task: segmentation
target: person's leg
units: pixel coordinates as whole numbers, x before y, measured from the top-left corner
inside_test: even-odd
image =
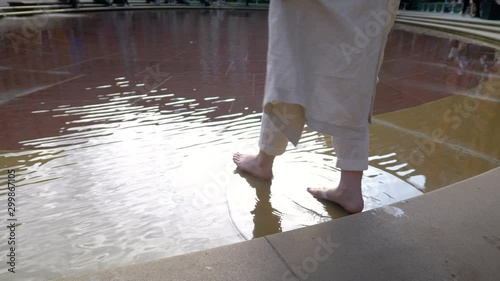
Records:
[[[357,213],[363,211],[364,205],[361,189],[363,171],[368,169],[368,144],[369,134],[367,130],[363,138],[356,140],[346,138],[336,137],[332,138],[337,158],[337,167],[341,169],[341,177],[338,186],[327,190],[314,188],[308,188],[309,192],[318,199],[325,199],[336,203],[340,205],[346,210],[352,213]]]
[[[210,6],[210,2],[206,0],[200,0],[200,3],[205,6]]]
[[[233,154],[233,160],[239,170],[243,171],[264,179],[272,179],[272,170],[273,162],[275,157],[284,153],[288,144],[288,140],[273,123],[269,115],[264,113],[262,117],[261,131],[259,143],[260,150],[257,155],[246,155],[239,153]]]
[[[465,15],[467,9],[469,5],[470,0],[464,0],[463,3],[462,11],[461,14],[464,15]]]
[[[475,7],[475,11],[474,16],[476,17],[480,17],[481,5],[481,0],[473,0]]]

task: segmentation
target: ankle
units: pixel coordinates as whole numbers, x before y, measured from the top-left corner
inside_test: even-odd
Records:
[[[273,165],[274,160],[275,156],[269,155],[262,151],[261,150],[257,156],[257,163],[259,167],[268,167]]]
[[[342,170],[341,173],[341,177],[338,188],[338,192],[343,194],[348,192],[351,193],[356,191],[361,190],[362,178],[363,172],[361,171],[348,171]]]
[[[341,181],[356,182],[357,182],[361,183],[363,174],[363,171],[351,171],[341,170]]]

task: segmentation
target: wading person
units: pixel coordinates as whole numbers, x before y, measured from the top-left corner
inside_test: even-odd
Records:
[[[337,159],[336,166],[341,169],[341,178],[338,184],[325,189],[316,187],[307,189],[315,198],[328,200],[338,204],[351,213],[362,212],[364,205],[361,190],[362,172],[368,168],[368,154],[369,124],[377,80],[377,74],[380,67],[387,38],[399,6],[399,0],[352,0],[348,1],[304,0],[274,0],[270,2],[269,21],[269,39],[267,63],[267,71],[260,139],[259,144],[260,150],[257,155],[234,154],[233,159],[238,169],[264,179],[271,179],[273,162],[275,157],[284,153],[288,142],[297,145],[305,125],[318,132],[332,136]]]

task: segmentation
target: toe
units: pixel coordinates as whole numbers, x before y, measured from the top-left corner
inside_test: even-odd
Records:
[[[235,153],[233,156],[233,161],[235,162],[239,162],[241,158],[241,154],[239,153]]]
[[[330,200],[327,195],[327,192],[328,190],[324,188],[307,188],[307,191],[311,194],[317,199],[322,200]]]
[[[309,188],[311,187],[307,188],[307,191],[312,195],[314,196],[312,197],[318,198],[318,191],[319,193],[318,189],[314,188]]]

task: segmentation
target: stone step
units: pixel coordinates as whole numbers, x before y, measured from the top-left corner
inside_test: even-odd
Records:
[[[65,0],[59,1],[55,0],[51,1],[39,1],[16,0],[14,1],[10,1],[6,2],[12,7],[17,6],[29,6],[33,7],[55,5],[68,4],[70,0]],[[166,1],[171,5],[176,5],[175,0],[158,0],[159,5],[160,4],[167,4],[165,3]],[[134,0],[136,1],[128,1],[132,4],[150,4],[143,0],[144,1],[138,0]],[[96,4],[92,1],[80,1],[80,4]],[[232,5],[240,4],[242,3],[236,2],[229,2],[225,4]],[[196,4],[200,2],[198,1],[190,0],[192,1],[187,0],[192,4]]]
[[[485,42],[490,43],[496,46],[500,46],[500,38],[499,31],[496,30],[490,31],[481,30],[474,26],[455,26],[449,23],[438,23],[430,21],[424,21],[420,19],[414,19],[400,18],[398,17],[396,22],[426,28],[438,30],[473,38],[477,40]]]
[[[423,23],[430,23],[449,26],[453,27],[464,28],[473,28],[476,30],[478,30],[500,34],[500,25],[498,26],[494,25],[490,25],[476,24],[467,22],[459,21],[446,21],[434,19],[424,18],[420,18],[404,16],[398,16],[398,19],[412,21],[417,21]]]
[[[430,19],[437,20],[445,22],[455,22],[466,23],[481,26],[493,26],[500,27],[500,21],[496,20],[487,20],[465,16],[462,16],[454,14],[434,14],[430,13],[416,12],[400,11],[397,16],[411,17],[417,19]]]

